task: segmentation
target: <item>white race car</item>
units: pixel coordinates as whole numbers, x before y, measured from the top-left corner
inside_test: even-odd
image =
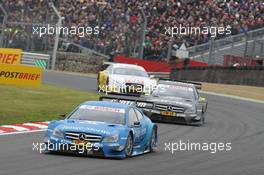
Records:
[[[152,90],[156,87],[157,83],[157,81],[150,76],[148,74],[144,68],[140,66],[136,65],[129,64],[115,63],[110,63],[108,67],[104,70],[99,72],[98,77],[98,88],[99,92],[113,93],[124,94],[138,95],[145,94],[147,95],[151,93]]]

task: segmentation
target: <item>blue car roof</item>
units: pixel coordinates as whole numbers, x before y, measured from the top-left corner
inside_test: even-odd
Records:
[[[117,108],[128,109],[129,107],[129,105],[125,104],[123,104],[115,102],[99,101],[87,101],[81,104],[82,105],[90,105],[97,106],[110,107]]]

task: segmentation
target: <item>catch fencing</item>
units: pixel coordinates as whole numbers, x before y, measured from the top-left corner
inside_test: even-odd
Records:
[[[188,48],[189,54],[192,59],[201,61],[209,63],[211,65],[223,65],[224,63],[224,56],[227,55],[237,56],[242,57],[245,59],[259,59],[264,58],[264,28],[260,28],[249,32],[236,35],[217,40],[210,40],[208,43],[195,46]]]

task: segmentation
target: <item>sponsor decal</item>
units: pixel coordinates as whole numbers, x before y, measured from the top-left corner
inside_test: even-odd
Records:
[[[16,49],[4,48],[0,48],[0,64],[20,64],[22,50],[20,49]]]
[[[128,79],[124,81],[127,83],[137,83],[144,84],[144,81],[139,79]]]
[[[137,107],[141,107],[142,108],[146,106],[148,104],[144,102],[137,102]]]
[[[97,106],[85,105],[80,106],[80,109],[96,110],[98,111],[111,112],[121,113],[125,113],[125,110],[124,109],[114,108],[109,107]]]
[[[135,102],[134,101],[120,100],[119,99],[119,103],[130,105],[134,105]]]
[[[14,65],[4,64],[0,64],[0,84],[15,85],[22,86],[39,87],[41,84],[42,74],[42,70],[40,67],[36,67],[21,65]]]
[[[110,134],[110,132],[106,130],[94,128],[95,127],[84,126],[86,127],[71,126],[61,126],[60,129],[63,130],[69,130],[73,131],[72,130],[80,132],[93,132],[101,134]]]
[[[181,86],[175,85],[168,85],[163,84],[159,85],[159,86],[172,89],[179,90],[191,91],[192,93],[193,89],[194,88]]]

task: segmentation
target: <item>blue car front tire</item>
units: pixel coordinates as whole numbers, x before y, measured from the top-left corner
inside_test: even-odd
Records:
[[[127,138],[126,145],[124,149],[126,157],[131,157],[133,153],[133,138],[131,133],[130,133]]]

